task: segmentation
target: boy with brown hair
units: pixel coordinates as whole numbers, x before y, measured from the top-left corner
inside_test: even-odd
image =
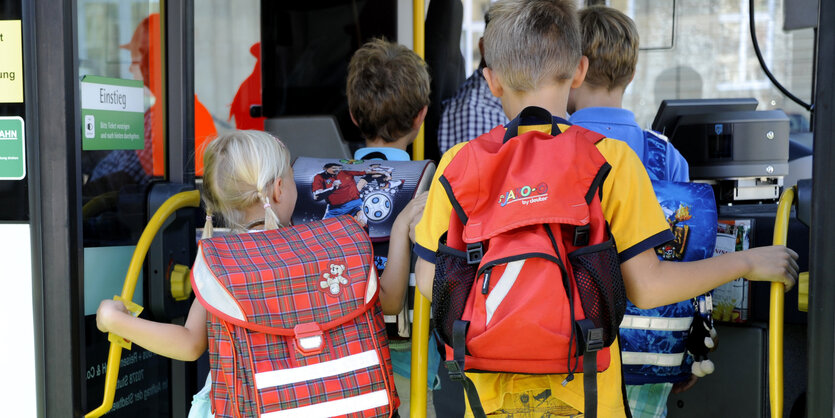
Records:
[[[366,146],[355,151],[354,158],[360,160],[380,160],[407,161],[412,159],[406,150],[416,137],[427,113],[429,103],[430,79],[426,64],[417,54],[404,46],[381,39],[372,39],[354,53],[348,67],[346,90],[351,118],[360,130]],[[398,275],[409,276],[411,264],[411,251],[409,238],[395,240],[394,235],[412,232],[421,214],[427,193],[425,192],[413,199],[400,215],[411,221],[401,226],[404,232],[392,231],[392,239],[389,243],[388,258],[375,256],[375,263],[388,271],[395,270]],[[401,400],[399,411],[401,416],[409,416],[410,396],[411,340],[390,340],[391,354],[397,390]],[[438,386],[437,373],[441,357],[436,350],[430,350],[428,373],[427,416],[434,417],[433,392]],[[370,167],[368,178],[385,177],[390,187],[396,187],[400,180],[392,179],[391,168],[377,164]],[[409,319],[408,311],[410,303],[405,304],[406,314],[397,317]],[[375,247],[375,251],[379,250],[379,242]],[[392,252],[396,245],[398,253]]]
[[[634,77],[638,59],[639,37],[635,24],[628,16],[614,8],[603,6],[590,6],[579,11],[579,16],[583,47],[583,55],[589,59],[588,71],[582,85],[570,90],[567,110],[571,115],[569,122],[623,141],[627,142],[640,158],[645,159],[646,153],[645,131],[638,125],[632,112],[622,108],[623,96],[626,88]],[[657,170],[657,177],[672,181],[689,181],[688,164],[676,149],[665,140],[665,167],[652,167],[644,160],[651,178]]]
[[[416,54],[404,46],[381,39],[375,39],[368,42],[355,52],[349,64],[346,90],[351,118],[360,130],[366,145],[354,153],[354,159],[369,159],[382,156],[390,160],[411,160],[406,148],[414,141],[425,118],[429,104],[430,78],[425,62]]]
[[[651,183],[640,160],[625,142],[605,138],[596,143],[596,148],[612,168],[600,189],[600,206],[616,242],[621,273],[629,299],[642,309],[663,305],[691,298],[717,286],[742,276],[752,280],[780,281],[790,288],[794,285],[797,274],[796,253],[782,246],[764,247],[694,262],[672,263],[659,261],[653,247],[672,239],[672,234],[654,195]],[[514,119],[526,108],[537,107],[547,110],[553,117],[552,125],[531,124],[527,120],[512,120],[510,126],[518,122],[518,132],[556,128],[565,133],[570,124],[564,120],[570,88],[582,85],[589,62],[583,57],[579,24],[573,2],[564,0],[502,0],[490,8],[490,23],[484,35],[487,68],[483,71],[492,93],[501,99],[507,117]],[[572,416],[585,412],[585,396],[583,379],[568,379],[566,374],[491,373],[466,373],[479,395],[484,413]],[[454,207],[439,179],[467,142],[455,146],[444,155],[435,174],[423,216],[416,229],[416,280],[421,293],[431,300],[439,241],[449,230]],[[600,416],[613,417],[626,415],[622,390],[621,367],[616,342],[611,346],[612,354],[608,369],[597,374],[598,401],[596,406]],[[490,288],[480,288],[481,293],[490,293],[503,278],[494,269]],[[545,168],[541,174],[544,181],[559,181],[548,177],[549,169]],[[495,196],[489,196],[486,205],[495,201]],[[510,345],[515,341],[508,340],[501,343]],[[482,177],[497,181],[486,174]]]

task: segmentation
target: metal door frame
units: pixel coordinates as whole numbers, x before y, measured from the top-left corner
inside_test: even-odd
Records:
[[[31,213],[33,274],[36,328],[42,331],[37,346],[39,410],[39,416],[80,416],[85,387],[82,377],[83,345],[83,268],[81,235],[80,184],[76,179],[80,172],[80,130],[77,122],[80,115],[76,105],[78,94],[76,47],[74,42],[76,13],[74,2],[70,0],[55,1],[48,7],[36,7],[35,1],[25,0],[23,4],[25,84],[27,123],[29,146],[28,158],[30,178],[29,194]]]
[[[835,344],[835,304],[831,303],[835,295],[835,257],[835,220],[828,211],[835,209],[835,197],[832,193],[832,186],[835,182],[835,173],[828,164],[835,155],[835,80],[835,57],[832,53],[835,48],[835,1],[819,1],[815,77],[813,130],[814,134],[813,159],[812,225],[810,243],[810,269],[808,353],[807,417],[835,416]]]
[[[22,7],[26,126],[30,213],[32,237],[33,288],[36,330],[36,360],[38,415],[44,417],[82,416],[91,405],[86,405],[86,377],[82,369],[85,362],[83,300],[83,245],[81,233],[81,187],[79,179],[81,168],[81,148],[78,67],[76,36],[77,8],[74,0],[53,1],[48,7],[36,7],[36,0],[23,0]],[[194,149],[194,123],[185,123],[194,119],[193,0],[169,1],[161,0],[160,5],[165,20],[166,42],[164,61],[167,74],[166,103],[168,151],[168,181],[193,184],[194,172],[186,168]]]

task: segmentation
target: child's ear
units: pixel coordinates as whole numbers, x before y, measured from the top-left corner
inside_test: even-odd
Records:
[[[423,123],[428,111],[428,106],[424,106],[419,112],[413,121],[413,128],[411,129],[415,130],[419,129],[422,123]]]
[[[571,84],[571,88],[577,88],[582,85],[588,70],[589,66],[589,62],[587,56],[582,56],[575,71],[575,73]]]
[[[355,126],[359,127],[359,125],[354,116],[352,112],[349,109],[349,114],[351,119]]]
[[[273,202],[275,203],[279,203],[280,199],[281,189],[281,185],[283,180],[280,176],[275,179],[275,180],[273,184],[272,197]]]
[[[503,93],[503,88],[499,79],[497,75],[493,70],[488,67],[484,67],[482,70],[483,77],[484,77],[492,94],[496,97],[502,97]]]

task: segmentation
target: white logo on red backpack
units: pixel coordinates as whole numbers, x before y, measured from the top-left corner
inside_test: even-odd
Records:
[[[330,272],[321,274],[324,280],[320,282],[321,289],[328,289],[327,293],[330,295],[335,296],[341,292],[340,284],[347,285],[349,281],[341,275],[346,269],[346,265],[334,264],[330,264]]]

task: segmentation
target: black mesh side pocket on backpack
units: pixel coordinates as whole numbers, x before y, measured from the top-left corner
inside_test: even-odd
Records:
[[[432,316],[439,335],[445,344],[452,346],[452,329],[454,321],[460,319],[462,315],[477,272],[478,264],[468,264],[466,253],[446,246],[440,242],[435,261],[435,272],[432,296]]]
[[[592,320],[595,326],[603,329],[605,346],[609,346],[615,339],[626,308],[626,292],[621,273],[617,250],[614,240],[611,236],[608,241],[579,249],[567,255],[571,264],[586,318]]]

